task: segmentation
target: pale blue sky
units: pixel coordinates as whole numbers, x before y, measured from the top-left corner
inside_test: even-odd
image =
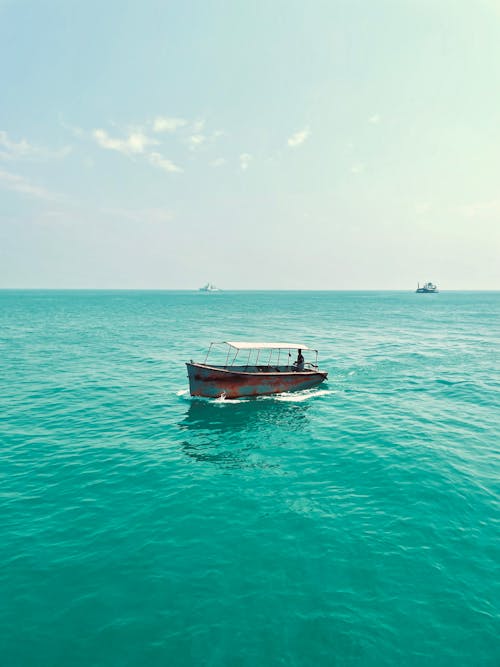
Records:
[[[0,287],[109,288],[197,288],[208,280],[228,289],[413,289],[418,281],[433,280],[443,289],[500,289],[500,0],[359,0],[239,2],[126,2],[0,0]]]

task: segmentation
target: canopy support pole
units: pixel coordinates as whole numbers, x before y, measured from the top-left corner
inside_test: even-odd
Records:
[[[208,358],[208,357],[212,348],[213,343],[210,343],[210,345],[206,354],[206,356],[204,362],[206,365]]]

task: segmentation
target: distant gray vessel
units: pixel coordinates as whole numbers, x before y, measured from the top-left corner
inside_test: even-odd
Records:
[[[199,288],[199,291],[208,292],[216,292],[221,291],[220,288],[216,287],[213,283],[208,282],[204,287]]]
[[[431,282],[426,282],[428,283],[424,283],[423,287],[420,287],[419,282],[417,288],[416,293],[438,293],[438,290],[436,285]]]

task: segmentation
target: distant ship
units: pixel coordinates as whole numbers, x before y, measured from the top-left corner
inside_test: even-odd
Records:
[[[438,293],[438,290],[436,285],[431,282],[426,282],[428,283],[424,283],[423,287],[420,287],[419,282],[417,288],[416,293]]]
[[[220,288],[216,287],[213,283],[208,282],[204,287],[199,288],[199,291],[208,292],[216,292],[221,291]]]

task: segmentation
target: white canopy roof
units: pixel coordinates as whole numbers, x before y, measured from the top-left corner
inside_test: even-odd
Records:
[[[239,350],[250,349],[293,349],[310,350],[312,349],[302,344],[290,343],[280,343],[258,342],[234,342],[224,341],[229,345],[234,348]]]

